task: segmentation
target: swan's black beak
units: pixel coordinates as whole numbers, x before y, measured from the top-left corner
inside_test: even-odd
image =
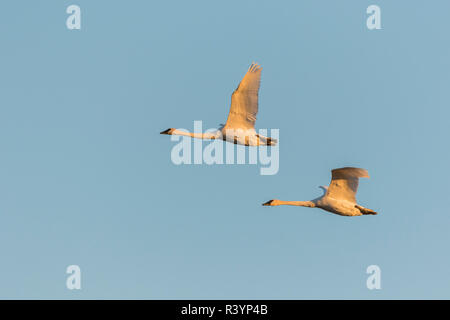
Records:
[[[164,131],[160,132],[160,134],[166,134],[170,135],[172,133],[173,129],[171,128],[168,129]]]
[[[275,200],[271,200],[267,202],[262,204],[264,206],[271,206],[273,201]]]

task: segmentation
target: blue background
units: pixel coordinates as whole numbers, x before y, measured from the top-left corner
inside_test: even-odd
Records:
[[[448,204],[450,46],[448,39],[450,2],[446,1],[175,1],[167,2],[133,1],[9,1],[4,2],[0,11],[0,255],[0,298],[114,298],[135,299],[206,298],[299,299],[450,298],[449,215]],[[158,133],[171,126],[192,129],[194,120],[203,120],[204,128],[215,127],[226,120],[231,96],[252,60],[263,65],[257,128],[280,128],[280,171],[275,176],[261,176],[257,165],[174,165],[169,158],[174,142]],[[367,167],[372,178],[361,180],[358,196],[360,204],[380,212],[377,216],[346,218],[315,209],[295,207],[262,208],[261,203],[273,198],[288,200],[309,200],[321,194],[317,186],[330,183],[330,169],[345,166]],[[81,266],[82,290],[66,289],[66,267],[72,264]],[[373,3],[381,6],[381,30],[366,29],[366,8]],[[382,270],[381,290],[366,289],[366,268],[375,263]],[[73,3],[81,7],[81,30],[66,29],[66,8]]]

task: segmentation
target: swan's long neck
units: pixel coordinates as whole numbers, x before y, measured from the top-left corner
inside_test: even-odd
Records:
[[[217,137],[213,134],[211,133],[197,133],[187,132],[179,130],[175,130],[170,134],[174,135],[178,135],[187,136],[194,138],[203,139],[214,139]]]
[[[310,207],[314,207],[316,206],[314,202],[310,201],[287,201],[277,200],[276,204],[274,205],[286,205],[297,206]]]

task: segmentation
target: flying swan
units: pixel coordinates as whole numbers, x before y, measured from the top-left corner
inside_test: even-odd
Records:
[[[276,145],[277,140],[257,134],[254,127],[258,110],[258,96],[262,67],[256,63],[252,63],[236,90],[232,93],[230,111],[225,125],[215,132],[211,133],[196,133],[186,132],[172,128],[162,131],[161,134],[190,136],[189,137],[201,139],[220,139],[234,143],[249,146],[267,145],[269,146]]]
[[[344,168],[336,169],[332,170],[332,178],[329,187],[321,186],[324,192],[324,194],[320,197],[310,201],[291,201],[271,200],[263,204],[265,206],[291,205],[296,206],[301,206],[314,208],[316,207],[339,215],[346,216],[377,215],[377,212],[361,206],[356,203],[356,194],[359,182],[359,178],[370,178],[367,170],[359,168],[346,167]]]

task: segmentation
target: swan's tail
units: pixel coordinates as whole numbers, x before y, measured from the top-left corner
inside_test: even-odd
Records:
[[[160,132],[160,134],[163,134],[172,135],[172,134],[175,129],[174,128],[170,128],[164,131]]]

